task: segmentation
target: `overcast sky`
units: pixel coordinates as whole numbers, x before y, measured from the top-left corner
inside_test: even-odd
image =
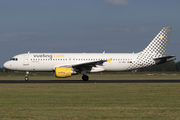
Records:
[[[124,53],[139,52],[145,48],[161,29],[165,26],[171,26],[173,27],[167,52],[168,55],[177,55],[177,61],[180,61],[179,50],[180,52],[180,14],[180,0],[0,0],[0,52],[0,67],[2,67],[4,62],[8,60],[15,55],[28,52],[28,51],[36,53],[44,52],[53,53],[51,52],[61,53],[76,52],[80,53],[84,52],[91,53],[100,53],[104,51],[107,53]]]

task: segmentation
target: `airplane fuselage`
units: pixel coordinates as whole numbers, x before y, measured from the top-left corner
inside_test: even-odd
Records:
[[[4,64],[5,67],[12,70],[23,71],[54,71],[56,67],[73,65],[76,64],[86,63],[101,60],[106,60],[110,58],[112,58],[111,62],[104,62],[103,65],[98,65],[97,68],[92,68],[90,72],[110,71],[123,71],[127,70],[128,66],[134,62],[135,62],[138,55],[137,53],[126,53],[122,54],[118,53],[28,53],[26,54],[22,54],[14,56],[12,59]],[[13,59],[14,57],[14,61]]]

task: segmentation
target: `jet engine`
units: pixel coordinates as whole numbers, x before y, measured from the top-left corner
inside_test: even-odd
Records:
[[[71,72],[72,68],[62,67],[56,67],[55,72],[55,76],[58,77],[62,78],[69,77],[71,76]]]
[[[59,78],[71,77],[71,75],[77,74],[79,74],[72,69],[73,68],[63,67],[56,67],[55,72],[55,76]]]

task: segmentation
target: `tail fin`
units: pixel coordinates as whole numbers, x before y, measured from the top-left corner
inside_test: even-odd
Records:
[[[135,69],[143,68],[146,67],[162,63],[172,60],[175,60],[176,57],[174,56],[165,56],[169,40],[172,28],[173,27],[163,27],[162,29],[151,42],[144,50],[139,53],[138,52],[137,60],[131,64],[128,68],[128,70]]]
[[[153,54],[155,55],[156,53],[156,56],[153,57],[158,57],[165,56],[169,40],[172,28],[173,27],[168,26],[170,27],[163,27],[162,29],[151,42],[141,53],[144,54]]]

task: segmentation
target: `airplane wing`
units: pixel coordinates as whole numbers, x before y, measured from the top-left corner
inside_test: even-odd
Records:
[[[89,62],[80,63],[76,64],[66,65],[62,65],[59,67],[71,67],[77,69],[79,71],[85,70],[89,70],[93,67],[96,67],[96,65],[101,65],[105,62],[107,62],[111,63],[112,58],[111,58],[107,60],[101,60]]]
[[[102,65],[103,63],[109,61],[107,60],[98,60],[100,61],[95,61],[83,63],[77,64],[72,65],[72,67],[82,67],[80,66],[85,67],[96,67],[96,65]]]

